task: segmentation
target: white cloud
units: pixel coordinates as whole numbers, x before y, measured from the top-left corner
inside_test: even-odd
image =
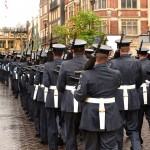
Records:
[[[5,8],[5,0],[0,0],[0,27],[6,26],[11,27],[15,27],[18,23],[25,24],[27,20],[31,20],[33,16],[34,17],[37,16],[39,12],[38,13],[39,8],[39,4],[40,0],[7,0],[7,3],[8,9]],[[6,16],[8,17],[5,17]]]

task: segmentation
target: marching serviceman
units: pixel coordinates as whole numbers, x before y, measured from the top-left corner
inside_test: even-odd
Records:
[[[116,42],[119,48],[120,53],[120,57],[114,59],[110,62],[111,64],[111,68],[115,69],[120,71],[122,76],[122,83],[119,89],[118,90],[116,97],[116,103],[117,103],[124,122],[124,126],[126,130],[127,134],[130,138],[132,147],[130,147],[134,150],[140,150],[141,148],[139,136],[138,123],[138,112],[140,108],[140,103],[139,96],[137,90],[141,85],[142,83],[142,72],[141,65],[140,61],[130,56],[128,53],[130,50],[130,46],[131,40],[117,40]],[[118,146],[119,150],[123,150],[123,126],[118,132],[117,136]]]
[[[141,103],[141,106],[139,112],[139,122],[138,120],[139,125],[140,139],[142,145],[143,141],[141,135],[142,126],[143,122],[144,114],[145,113],[147,121],[148,121],[149,127],[150,129],[150,95],[149,86],[150,85],[146,84],[146,79],[149,83],[150,79],[150,75],[147,74],[147,70],[148,72],[150,67],[150,62],[147,57],[148,55],[148,53],[146,53],[150,50],[147,48],[137,48],[136,50],[138,55],[141,62],[143,77],[142,84],[140,88],[138,90],[139,95]]]
[[[57,66],[60,66],[62,62],[62,60],[61,58],[65,49],[66,49],[66,46],[62,44],[52,44],[53,52],[54,61],[49,62],[45,63],[44,67],[43,78],[43,83],[45,87],[45,90],[47,87],[47,91],[45,91],[45,104],[47,116],[48,134],[48,140],[49,150],[58,150],[58,130],[57,125],[58,127],[56,120],[58,116],[60,110],[61,100],[63,95],[59,91],[59,94],[56,87],[59,72],[55,72],[56,69],[57,71]]]
[[[107,64],[109,56],[109,52],[112,50],[110,47],[102,45],[103,46],[98,47],[98,46],[99,45],[95,44],[94,45],[96,49],[96,60],[95,65],[93,69],[87,70],[82,74],[76,92],[75,90],[75,95],[74,95],[77,101],[81,102],[83,107],[82,112],[80,127],[83,131],[83,149],[86,150],[92,150],[101,149],[106,150],[110,149],[114,150],[118,150],[117,146],[116,137],[116,130],[120,128],[122,124],[122,120],[116,103],[115,102],[115,96],[117,92],[117,90],[121,84],[121,80],[122,78],[120,72],[109,68]]]
[[[84,55],[84,48],[87,42],[83,40],[75,39],[76,40],[71,40],[70,43],[72,45],[73,59],[68,60],[62,63],[59,74],[57,87],[59,92],[63,92],[64,94],[61,104],[61,111],[63,112],[64,116],[65,125],[66,135],[66,150],[76,150],[78,149],[77,145],[77,141],[76,137],[77,129],[79,126],[81,111],[81,106],[76,100],[74,97],[75,86],[79,83],[77,81],[72,79],[73,76],[75,76],[75,72],[78,71],[82,71],[87,61],[87,60]]]

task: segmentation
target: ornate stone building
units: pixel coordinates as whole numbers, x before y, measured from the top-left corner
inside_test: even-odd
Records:
[[[1,29],[0,30],[0,52],[7,52],[18,51],[22,51],[25,47],[26,46],[25,43],[27,36],[27,32],[26,28],[21,27],[19,28],[11,28],[5,27]]]

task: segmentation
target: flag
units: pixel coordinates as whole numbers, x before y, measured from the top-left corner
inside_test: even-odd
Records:
[[[8,9],[7,0],[5,0],[5,8]]]

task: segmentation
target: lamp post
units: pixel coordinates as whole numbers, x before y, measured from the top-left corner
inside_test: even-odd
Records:
[[[46,48],[46,29],[48,21],[48,19],[44,19],[43,24],[44,22],[45,32],[45,50]]]
[[[94,8],[95,0],[90,0],[92,8],[92,11],[94,11]]]

